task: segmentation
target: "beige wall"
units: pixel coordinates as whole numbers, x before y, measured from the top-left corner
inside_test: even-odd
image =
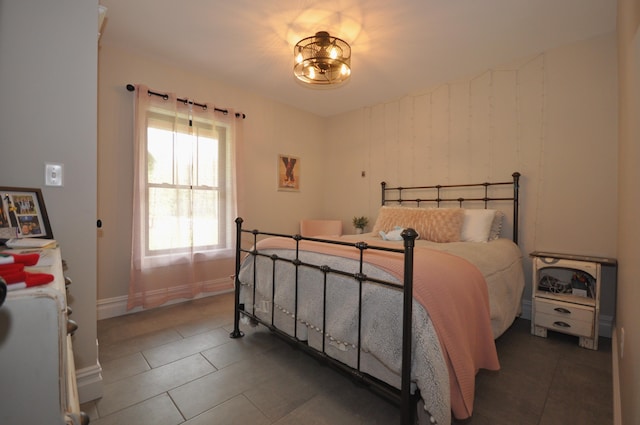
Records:
[[[638,187],[640,180],[640,114],[640,0],[618,0],[618,26],[619,70],[620,86],[619,90],[620,120],[619,161],[619,222],[618,233],[619,279],[618,303],[614,353],[619,364],[618,372],[621,407],[621,417],[616,418],[615,424],[640,424],[640,343],[640,311],[637,307],[640,303],[640,248],[638,244],[640,237],[640,227],[637,220],[640,209],[640,191]],[[622,346],[622,334],[624,330],[624,350]]]
[[[73,280],[69,300],[79,327],[73,339],[76,366],[79,372],[80,398],[87,396],[84,378],[88,375],[99,380],[96,340],[96,143],[97,113],[97,1],[73,0],[58,2],[43,0],[2,0],[0,7],[0,185],[42,188],[54,235],[61,245],[62,253],[69,266],[67,273]],[[64,187],[44,187],[44,166],[46,162],[64,163]],[[97,391],[102,391],[98,381]]]
[[[617,78],[615,34],[612,33],[553,50],[513,65],[500,67],[462,80],[449,82],[428,91],[330,118],[329,133],[333,173],[326,176],[330,189],[325,194],[325,210],[344,220],[364,214],[375,219],[380,202],[380,181],[398,185],[499,181],[509,180],[513,171],[522,172],[521,201],[520,244],[525,255],[534,250],[541,250],[616,257],[617,201]],[[527,259],[525,266],[530,277],[530,263]]]
[[[322,218],[322,176],[327,153],[324,147],[325,124],[323,119],[252,94],[250,90],[234,87],[192,70],[178,69],[164,62],[150,59],[104,45],[99,50],[98,199],[98,213],[104,224],[98,236],[99,259],[98,280],[98,299],[103,304],[113,302],[122,304],[128,290],[130,255],[131,194],[132,188],[132,94],[125,89],[127,83],[142,83],[157,91],[171,91],[181,96],[223,107],[233,108],[246,114],[241,166],[241,178],[246,190],[240,194],[240,214],[250,228],[291,233],[297,232],[300,218]],[[277,157],[280,153],[301,157],[301,190],[297,193],[276,191],[276,173]],[[218,278],[226,280],[233,271],[233,262],[218,262]]]
[[[246,113],[243,170],[245,192],[241,199],[241,213],[250,227],[295,233],[299,218],[337,218],[343,220],[346,232],[351,232],[351,217],[364,214],[374,219],[380,200],[380,180],[401,184],[433,182],[444,183],[509,179],[513,171],[522,172],[521,225],[520,242],[525,254],[536,249],[616,257],[617,212],[617,106],[616,41],[613,33],[546,52],[511,65],[501,66],[463,80],[452,81],[404,98],[328,118],[319,118],[220,83],[211,78],[104,46],[100,49],[99,80],[99,215],[105,225],[99,236],[99,300],[117,299],[126,295],[129,261],[129,234],[131,186],[131,94],[124,88],[127,83],[142,83],[159,90],[172,90],[184,96],[239,109]],[[278,152],[302,156],[303,186],[301,193],[275,192],[275,158]],[[220,276],[227,276],[230,270],[225,264]],[[524,263],[529,277],[530,262]]]

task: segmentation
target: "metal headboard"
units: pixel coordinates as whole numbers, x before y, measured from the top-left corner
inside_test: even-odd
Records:
[[[513,230],[512,239],[514,243],[518,244],[519,190],[519,179],[521,175],[518,171],[512,174],[513,180],[505,182],[489,182],[466,184],[457,184],[422,186],[398,187],[387,187],[385,182],[381,182],[382,205],[386,205],[390,203],[396,203],[400,205],[404,203],[415,203],[419,208],[421,203],[435,203],[438,208],[445,202],[457,202],[459,207],[463,207],[463,202],[483,202],[485,210],[491,201],[513,201]],[[443,192],[447,189],[461,189],[463,188],[483,188],[484,195],[480,197],[443,197]],[[513,185],[513,196],[504,197],[490,196],[489,189],[495,186],[506,186]],[[416,197],[415,193],[424,194],[428,197]],[[392,199],[388,196],[396,196]]]

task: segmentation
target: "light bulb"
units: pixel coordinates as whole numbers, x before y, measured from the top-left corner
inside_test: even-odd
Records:
[[[330,50],[330,54],[329,55],[331,59],[336,59],[338,56],[338,52],[336,48],[334,47]]]
[[[312,67],[307,68],[309,69],[309,78],[311,79],[315,79],[315,69]]]

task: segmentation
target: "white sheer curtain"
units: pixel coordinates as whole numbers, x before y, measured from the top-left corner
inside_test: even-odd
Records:
[[[211,106],[204,108],[189,102],[179,102],[174,94],[163,96],[151,94],[146,86],[138,85],[135,92],[134,121],[134,170],[132,240],[132,256],[128,304],[129,309],[137,306],[154,307],[176,298],[191,298],[203,292],[215,292],[233,287],[228,275],[233,272],[232,259],[234,254],[235,219],[237,215],[237,157],[242,129],[242,122],[231,109],[224,113]]]

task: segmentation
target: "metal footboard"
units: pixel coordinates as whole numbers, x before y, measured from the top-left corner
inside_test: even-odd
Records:
[[[411,391],[412,304],[413,298],[413,263],[415,240],[419,234],[412,229],[406,229],[402,234],[404,241],[403,249],[372,246],[364,242],[349,242],[264,232],[242,229],[243,218],[236,218],[235,302],[234,311],[234,328],[229,337],[238,338],[245,336],[239,327],[241,314],[246,317],[263,325],[279,336],[357,380],[366,384],[379,394],[400,405],[402,425],[414,424],[416,403],[419,396],[418,391],[412,396]],[[403,324],[401,386],[400,390],[360,370],[362,317],[362,286],[364,282],[380,284],[403,292]],[[331,273],[353,278],[358,283],[358,324],[357,347],[357,366],[353,368],[328,355],[325,350],[327,278]],[[321,350],[317,350],[298,338],[297,334],[298,310],[298,271],[300,267],[309,267],[319,270],[323,275],[323,308],[322,329],[323,333]],[[300,243],[304,240],[336,245],[350,246],[359,251],[359,271],[355,273],[343,271],[324,265],[305,262],[300,259]],[[292,264],[296,269],[295,286],[294,317],[293,336],[277,328],[274,324],[275,305],[274,301],[276,281],[275,274],[275,265],[278,261]],[[374,278],[363,273],[364,255],[365,250],[376,250],[394,252],[404,255],[404,273],[403,284]],[[255,312],[257,260],[258,256],[268,258],[272,261],[273,285],[271,297],[271,317],[269,321],[259,318]],[[260,237],[270,237],[292,238],[295,242],[295,255],[293,259],[263,253],[255,248]],[[253,293],[254,306],[248,307],[240,303],[240,292],[241,284],[239,279],[242,257],[249,255],[254,262]],[[252,234],[252,249],[245,249],[242,245],[242,234]]]

